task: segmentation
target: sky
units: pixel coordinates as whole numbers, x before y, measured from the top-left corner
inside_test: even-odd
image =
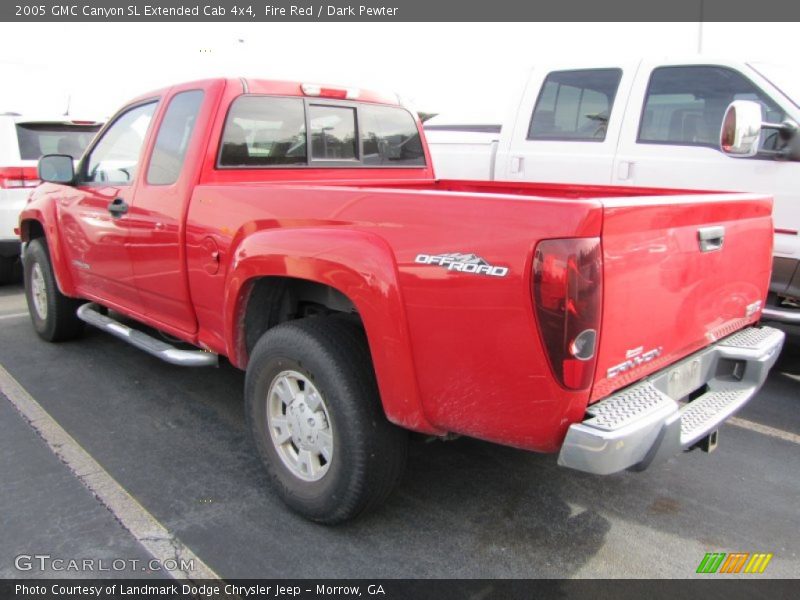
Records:
[[[795,54],[796,23],[651,23],[314,23],[0,23],[0,112],[13,111],[28,115],[60,116],[68,107],[73,118],[105,119],[130,98],[173,83],[214,76],[242,76],[337,84],[398,92],[420,110],[473,121],[498,122],[532,66],[551,59],[584,61],[598,57],[689,56],[699,52],[707,56],[773,60],[786,63]]]

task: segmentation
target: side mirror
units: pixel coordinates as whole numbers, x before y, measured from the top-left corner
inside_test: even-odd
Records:
[[[47,182],[63,184],[69,184],[73,183],[75,176],[73,159],[70,155],[56,154],[50,154],[40,158],[38,165],[38,172],[40,180]]]
[[[762,122],[761,107],[757,102],[739,100],[731,103],[727,109],[723,120],[720,135],[720,147],[723,152],[735,157],[751,157],[757,154],[761,136]]]

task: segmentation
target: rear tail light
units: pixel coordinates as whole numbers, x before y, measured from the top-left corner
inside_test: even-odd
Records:
[[[8,189],[11,188],[32,188],[37,186],[40,182],[36,167],[0,167],[0,188]]]
[[[589,388],[595,368],[602,299],[602,256],[599,238],[577,238],[541,241],[537,246],[533,266],[533,295],[540,336],[553,372],[562,387],[576,390]]]

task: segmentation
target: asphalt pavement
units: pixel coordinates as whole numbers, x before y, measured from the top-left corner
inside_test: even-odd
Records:
[[[52,346],[36,338],[28,319],[20,286],[0,288],[0,364],[104,469],[160,523],[223,578],[371,578],[692,577],[706,552],[767,552],[775,554],[762,577],[797,577],[800,565],[800,512],[800,337],[792,336],[762,392],[738,415],[742,426],[724,426],[718,450],[710,454],[694,451],[642,472],[599,477],[558,468],[555,456],[533,454],[465,438],[448,442],[413,440],[405,479],[383,508],[359,520],[336,528],[311,524],[287,510],[271,490],[245,428],[242,398],[244,375],[224,362],[218,369],[187,369],[165,364],[101,332],[89,330],[82,340]],[[21,553],[133,558],[147,553],[44,443],[4,397],[0,397],[0,511],[3,520],[0,556],[0,577],[42,576],[41,572],[16,570],[13,558]]]

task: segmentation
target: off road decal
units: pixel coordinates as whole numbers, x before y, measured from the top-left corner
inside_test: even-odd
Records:
[[[451,271],[497,277],[504,277],[509,273],[509,268],[504,266],[492,265],[482,258],[475,254],[467,253],[451,253],[447,254],[434,255],[420,254],[416,256],[415,262],[421,264],[439,266]]]

